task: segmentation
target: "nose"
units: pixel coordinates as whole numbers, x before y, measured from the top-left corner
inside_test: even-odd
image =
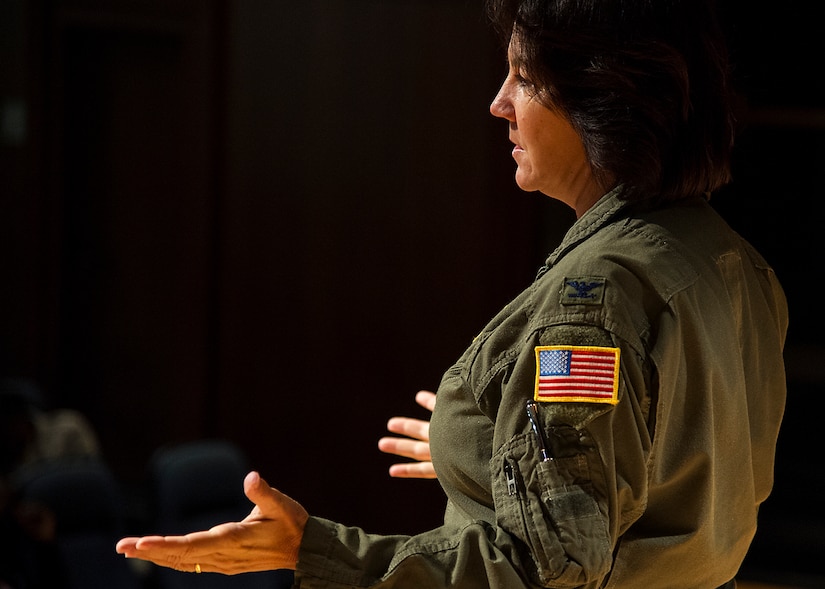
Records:
[[[515,122],[515,117],[513,104],[510,96],[509,85],[509,76],[504,82],[496,95],[490,105],[490,111],[493,116],[505,119],[511,122]]]

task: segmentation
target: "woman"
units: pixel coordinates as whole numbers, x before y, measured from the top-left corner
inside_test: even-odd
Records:
[[[687,589],[730,587],[755,531],[757,509],[771,489],[774,450],[785,397],[782,351],[787,323],[786,301],[771,269],[707,204],[708,195],[728,181],[733,129],[728,93],[725,45],[707,0],[491,0],[489,13],[508,44],[509,72],[490,110],[508,123],[519,187],[558,199],[576,210],[577,220],[531,285],[494,318],[441,380],[430,428],[432,463],[449,500],[443,527],[415,536],[375,536],[309,515],[300,505],[267,485],[256,472],[246,476],[245,491],[256,506],[246,520],[181,537],[126,538],[117,545],[121,553],[185,571],[241,572],[277,568],[294,569],[296,587],[523,587]]]

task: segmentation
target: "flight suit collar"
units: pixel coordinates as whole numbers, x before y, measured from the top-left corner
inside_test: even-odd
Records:
[[[598,231],[613,220],[619,211],[628,206],[628,202],[620,198],[622,191],[622,186],[618,186],[603,196],[580,218],[570,228],[559,246],[548,256],[543,267],[539,270],[538,277],[542,275],[556,264],[563,256],[577,245]]]

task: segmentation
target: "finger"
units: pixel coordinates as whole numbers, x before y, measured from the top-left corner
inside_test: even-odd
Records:
[[[417,393],[415,399],[416,403],[432,412],[434,409],[436,401],[436,394],[430,391],[422,390]]]
[[[140,538],[124,538],[116,545],[116,550],[128,558],[136,558],[152,562],[158,565],[183,571],[188,570],[194,570],[194,556],[188,538],[183,536],[149,536]],[[193,564],[185,564],[191,560]]]
[[[390,476],[397,478],[412,478],[433,479],[437,478],[432,462],[418,462],[416,463],[411,463],[395,464],[390,467],[389,472]]]
[[[199,564],[202,571],[229,573],[238,557],[233,553],[233,546],[227,543],[227,538],[234,536],[239,538],[243,533],[241,524],[233,522],[216,526],[207,531],[201,531],[179,536],[147,536],[136,540],[133,550],[127,553],[127,557],[138,558],[180,571],[191,572],[195,569],[195,564]]]
[[[201,557],[212,554],[217,551],[220,541],[219,534],[227,526],[232,524],[224,524],[206,531],[195,532],[180,536],[147,536],[139,539],[135,544],[136,554],[141,558],[161,559],[176,563],[192,558]]]
[[[387,428],[390,432],[405,435],[420,440],[425,441],[429,441],[429,422],[427,421],[404,417],[394,417],[389,420],[387,424]]]
[[[127,555],[135,550],[135,545],[139,538],[135,537],[126,537],[118,541],[116,545],[116,553],[121,554]]]
[[[428,443],[390,437],[380,438],[378,445],[379,449],[383,452],[421,461],[429,461],[431,457]]]

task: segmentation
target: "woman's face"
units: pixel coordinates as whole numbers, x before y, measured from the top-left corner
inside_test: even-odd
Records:
[[[515,145],[512,154],[517,164],[516,182],[524,191],[538,191],[568,204],[580,216],[597,201],[604,191],[594,177],[581,140],[565,116],[543,105],[540,99],[542,90],[532,85],[523,75],[523,68],[517,53],[517,43],[511,42],[508,54],[509,69],[508,74],[490,107],[491,114],[509,121],[509,138]]]

